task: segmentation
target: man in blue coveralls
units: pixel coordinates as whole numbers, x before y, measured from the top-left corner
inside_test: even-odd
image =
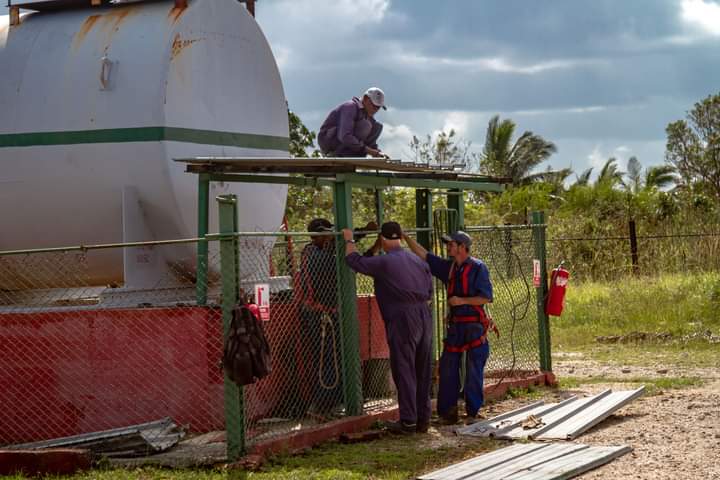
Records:
[[[384,93],[380,88],[372,87],[367,89],[362,98],[354,97],[350,100],[339,105],[330,112],[320,128],[317,139],[321,150],[325,156],[350,157],[364,157],[368,155],[375,157],[382,157],[383,153],[379,149],[377,142],[384,126],[373,117],[381,108],[386,110]]]
[[[447,335],[445,339],[439,367],[440,382],[437,405],[438,414],[445,423],[453,424],[458,421],[458,411],[457,406],[460,389],[460,368],[462,355],[467,351],[466,376],[464,385],[465,407],[468,417],[472,418],[476,416],[484,401],[483,388],[484,370],[490,351],[487,335],[489,330],[499,332],[483,306],[493,301],[493,291],[487,266],[480,260],[470,256],[471,238],[466,232],[458,231],[450,235],[445,235],[441,238],[447,246],[448,254],[453,260],[443,259],[429,252],[410,237],[403,236],[412,251],[427,262],[433,275],[446,284],[449,309]]]
[[[396,222],[387,222],[382,225],[380,233],[382,248],[387,254],[378,256],[362,256],[356,250],[351,229],[344,229],[343,234],[346,244],[346,262],[352,270],[373,277],[376,298],[385,324],[386,335],[390,351],[391,372],[398,394],[400,422],[388,424],[389,429],[398,433],[424,433],[428,430],[431,414],[430,392],[431,387],[432,334],[433,328],[432,317],[428,302],[432,296],[432,280],[429,265],[401,247],[402,229]]]

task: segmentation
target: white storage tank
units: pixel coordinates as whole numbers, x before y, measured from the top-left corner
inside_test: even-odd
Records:
[[[137,2],[23,14],[20,24],[11,27],[6,16],[0,20],[0,250],[192,237],[197,233],[197,176],[185,173],[183,165],[173,162],[173,158],[197,156],[286,156],[288,148],[287,106],[277,65],[264,35],[244,5],[235,0],[189,0],[187,8],[177,8],[174,1]],[[286,186],[247,184],[212,184],[210,231],[217,231],[217,208],[213,198],[222,193],[235,193],[239,198],[239,228],[248,231],[277,231],[285,206]],[[114,250],[94,255],[82,271],[90,284],[128,283],[134,266],[123,266],[122,251]],[[195,245],[176,248],[163,264],[193,257]],[[12,276],[4,271],[0,288],[16,289]],[[156,279],[139,277],[139,287],[151,286]]]

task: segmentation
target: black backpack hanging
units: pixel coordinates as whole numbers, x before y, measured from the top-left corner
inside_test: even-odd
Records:
[[[271,362],[270,347],[265,335],[262,323],[250,310],[245,304],[239,304],[234,308],[229,332],[224,343],[222,364],[229,378],[239,385],[246,385],[251,384],[271,373]]]

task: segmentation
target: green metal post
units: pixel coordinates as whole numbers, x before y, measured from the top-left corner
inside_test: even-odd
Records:
[[[539,333],[539,342],[540,366],[542,371],[552,372],[550,332],[549,320],[544,308],[548,290],[546,268],[545,216],[543,212],[533,212],[532,216],[533,222],[533,234],[535,258],[540,261],[540,286],[536,287],[538,325]]]
[[[209,225],[209,178],[207,174],[199,174],[198,197],[198,227],[197,236],[202,239],[197,244],[196,294],[196,299],[197,305],[205,305],[207,301],[208,256],[208,244],[204,237],[208,233]]]
[[[432,195],[430,189],[416,189],[416,203],[415,207],[416,215],[416,226],[419,228],[433,228],[433,218]],[[441,352],[441,348],[438,340],[443,337],[443,326],[439,319],[436,304],[431,309],[433,317],[433,323],[434,327],[433,336],[433,352],[435,352],[434,360],[437,361]],[[417,232],[417,242],[427,250],[432,252],[432,240],[430,231],[424,232]],[[437,299],[435,295],[432,302],[437,303]]]
[[[222,195],[217,198],[219,209],[219,234],[229,234],[221,238],[220,243],[222,287],[222,304],[223,338],[226,339],[231,325],[232,313],[238,301],[238,283],[239,279],[238,264],[238,245],[237,238],[233,235],[237,230],[237,201],[235,195]],[[237,461],[245,452],[245,433],[243,389],[235,384],[225,373],[224,378],[224,400],[227,443],[227,456],[230,461]]]
[[[375,196],[376,217],[376,221],[379,228],[384,222],[384,208],[383,189],[377,187],[374,192]]]
[[[460,189],[451,189],[447,198],[448,209],[456,210],[458,215],[457,216],[457,230],[464,230],[465,226],[464,219],[464,191]]]
[[[432,228],[432,196],[430,190],[426,189],[417,189],[415,198],[416,200],[415,210],[416,214],[416,226],[419,228]],[[417,242],[425,248],[426,250],[431,251],[432,247],[431,242],[431,232],[427,231],[417,232]]]
[[[338,310],[339,314],[342,349],[342,361],[344,400],[347,415],[361,415],[363,403],[362,396],[362,381],[359,345],[359,327],[357,319],[356,304],[357,295],[354,275],[345,262],[345,243],[341,235],[336,242],[337,264]],[[334,204],[335,224],[337,229],[352,228],[352,185],[339,176],[334,188]]]

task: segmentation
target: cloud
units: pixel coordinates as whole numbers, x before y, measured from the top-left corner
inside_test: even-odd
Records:
[[[696,28],[711,35],[720,36],[720,4],[711,1],[699,0],[682,0],[681,5],[681,19],[688,25]]]
[[[390,7],[390,0],[306,0],[302,1],[292,0],[282,0],[261,6],[274,15],[280,15],[298,25],[312,25],[313,30],[307,32],[308,35],[320,33],[324,30],[343,29],[352,29],[364,24],[381,23]]]
[[[525,75],[533,75],[552,70],[558,70],[571,69],[586,66],[604,65],[607,61],[595,59],[561,59],[525,64],[515,63],[506,58],[500,57],[487,57],[457,58],[430,56],[408,52],[398,47],[396,54],[391,57],[393,61],[405,67],[423,70],[436,70],[442,68],[449,68],[463,70],[467,72],[481,72],[486,71]]]
[[[449,113],[446,117],[441,130],[437,130],[433,132],[433,136],[438,135],[441,131],[448,132],[454,130],[460,139],[469,133],[469,124],[472,116],[467,112],[455,111]]]

